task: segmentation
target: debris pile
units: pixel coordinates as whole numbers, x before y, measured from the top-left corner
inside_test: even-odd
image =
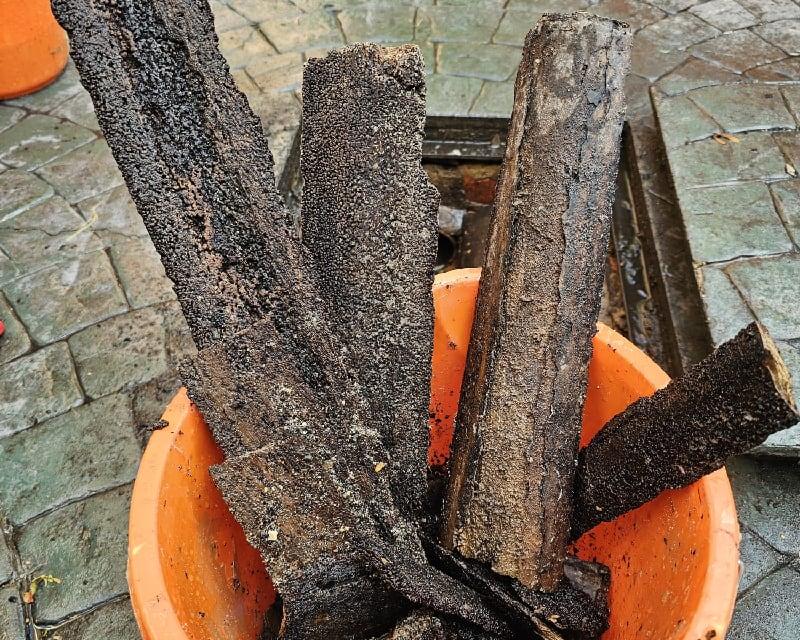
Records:
[[[301,168],[305,185],[299,228],[277,194],[272,160],[261,125],[234,84],[218,48],[206,0],[54,0],[55,15],[71,36],[73,57],[122,173],[174,286],[200,352],[182,367],[183,380],[226,456],[211,474],[252,545],[260,551],[280,596],[264,634],[285,639],[348,638],[598,638],[607,626],[609,573],[605,567],[567,557],[568,541],[597,523],[633,509],[665,489],[686,484],[797,419],[779,358],[761,328],[752,326],[679,381],[620,415],[578,456],[578,440],[594,326],[598,312],[624,109],[623,82],[629,59],[630,33],[622,23],[584,14],[546,15],[526,39],[504,165],[498,186],[444,503],[437,505],[427,483],[427,430],[433,324],[431,288],[436,249],[439,196],[420,166],[425,104],[424,64],[416,46],[354,45],[310,61],[305,69]]]

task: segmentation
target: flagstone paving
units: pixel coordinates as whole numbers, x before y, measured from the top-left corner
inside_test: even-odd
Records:
[[[0,355],[0,640],[58,636],[65,640],[138,637],[127,594],[125,571],[126,520],[131,485],[147,430],[179,386],[175,364],[194,349],[177,302],[101,134],[88,97],[71,63],[55,83],[33,95],[0,104],[0,316],[6,325]],[[420,46],[428,71],[428,111],[433,114],[507,117],[512,107],[514,73],[524,35],[544,11],[583,9],[627,20],[637,32],[628,89],[630,130],[638,142],[661,127],[705,308],[711,338],[719,343],[755,316],[773,331],[789,365],[800,372],[800,253],[800,132],[800,88],[785,83],[800,79],[800,5],[792,0],[401,0],[221,0],[214,2],[220,44],[238,83],[265,126],[279,169],[287,159],[299,121],[303,62],[335,46],[365,40],[388,44],[410,41]],[[800,520],[800,474],[795,460],[741,458],[730,466],[743,531],[741,596],[729,638],[800,638],[800,572],[797,524]],[[34,577],[56,575],[62,582],[41,587],[34,605],[23,605],[21,596]],[[660,190],[646,195],[666,202],[674,197]],[[741,80],[784,83],[742,87]],[[722,144],[713,134],[733,134]]]

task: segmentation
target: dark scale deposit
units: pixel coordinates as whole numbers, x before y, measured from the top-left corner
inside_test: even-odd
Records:
[[[607,625],[609,572],[601,567],[513,541],[519,563],[540,562],[532,569],[548,592],[529,588],[536,582],[494,573],[491,564],[438,545],[437,515],[425,501],[428,412],[433,322],[431,287],[436,254],[438,194],[420,168],[425,106],[424,66],[418,48],[356,45],[308,62],[304,75],[302,170],[305,186],[300,229],[276,192],[272,157],[258,119],[235,84],[219,51],[208,0],[53,0],[54,14],[70,35],[72,55],[127,185],[172,282],[200,352],[181,367],[184,382],[226,457],[210,471],[232,512],[264,560],[280,596],[266,618],[264,637],[291,640],[353,639],[582,640],[598,638]],[[615,170],[627,42],[617,22],[577,15],[547,17],[527,39],[515,107],[518,135],[506,161],[494,219],[511,223],[511,243],[495,242],[489,272],[495,274],[483,304],[516,298],[522,306],[505,305],[499,335],[530,345],[516,310],[534,302],[546,312],[547,326],[534,333],[546,358],[516,364],[543,376],[543,394],[556,400],[558,427],[518,445],[540,456],[540,483],[548,495],[563,488],[565,503],[537,528],[567,527],[572,498],[570,452],[585,387],[585,373],[607,236],[607,204]],[[769,360],[769,372],[743,391],[760,395],[745,426],[713,404],[728,397],[703,369],[672,396],[693,399],[692,379],[702,380],[709,400],[708,416],[728,425],[709,434],[728,443],[715,449],[728,455],[754,443],[795,414],[791,399],[770,394],[782,376],[780,361]],[[610,439],[638,433],[645,442],[659,434],[640,422],[659,426],[657,401],[618,418]],[[603,471],[637,461],[616,458],[598,442],[597,465],[586,455],[582,505],[604,498],[595,491]],[[520,248],[534,250],[547,236],[559,259],[537,256],[538,293],[530,301],[521,285]],[[753,348],[732,348],[707,367],[721,367],[720,380],[735,386],[737,361],[758,370],[757,340],[740,338]],[[493,504],[510,504],[516,524],[542,509],[521,510],[508,495]],[[618,508],[621,512],[653,496],[652,483]],[[559,378],[552,364],[575,351],[575,365]],[[538,222],[534,212],[544,201],[558,217]],[[681,458],[683,466],[705,472],[721,461],[701,458],[693,467]],[[554,172],[551,189],[530,178],[541,170]],[[539,65],[555,42],[562,58]],[[491,313],[482,316],[485,336],[493,336]],[[673,450],[664,449],[666,467],[676,469]],[[529,394],[536,385],[527,378],[516,394]],[[629,468],[618,476],[641,482]],[[569,70],[584,74],[576,85]],[[466,508],[461,497],[448,506]]]

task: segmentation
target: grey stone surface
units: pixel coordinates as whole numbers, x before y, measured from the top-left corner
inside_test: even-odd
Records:
[[[702,109],[713,117],[726,131],[734,133],[744,131],[782,129],[793,129],[797,124],[787,108],[780,90],[767,86],[731,85],[733,86],[715,86],[700,88],[691,92],[691,99]]]
[[[748,30],[740,30],[722,35],[692,48],[692,53],[699,58],[721,66],[734,72],[739,73],[751,68],[760,66],[777,61],[784,57],[785,53]]]
[[[489,4],[479,4],[465,11],[463,6],[443,6],[423,7],[417,10],[415,38],[436,43],[446,42],[489,43],[503,15],[502,9],[495,5]]]
[[[147,308],[116,316],[88,327],[69,338],[69,345],[73,355],[81,384],[86,394],[91,398],[96,398],[146,382],[163,373],[167,370],[166,332],[162,316],[154,308]]]
[[[712,26],[691,13],[677,13],[644,28],[638,33],[638,38],[653,47],[651,53],[667,53],[677,50],[683,50],[720,34],[720,30]]]
[[[92,140],[96,136],[93,132],[72,123],[45,115],[33,114],[21,120],[11,127],[0,133],[0,161],[11,167],[27,170],[33,170]]]
[[[668,95],[676,95],[700,87],[715,85],[739,80],[739,76],[733,72],[697,58],[691,58],[659,79],[655,86],[662,92]]]
[[[300,52],[291,52],[257,59],[246,66],[246,71],[260,90],[266,92],[279,92],[292,91],[301,87],[302,81],[303,57]]]
[[[767,577],[739,601],[727,638],[731,640],[796,640],[800,634],[800,598],[796,597],[800,590],[800,573],[793,569],[786,567]]]
[[[56,81],[41,90],[31,94],[11,100],[7,104],[25,108],[33,112],[47,113],[81,91],[78,74],[73,63],[70,60]]]
[[[31,348],[32,344],[28,335],[24,327],[2,294],[0,294],[0,320],[2,320],[5,326],[5,332],[0,342],[0,364],[4,364],[28,352]]]
[[[737,134],[738,141],[724,144],[712,139],[703,140],[673,149],[669,155],[674,178],[680,186],[679,191],[684,188],[719,185],[731,183],[741,180],[776,180],[786,177],[785,160],[778,146],[769,133],[763,132]]]
[[[771,194],[766,184],[759,182],[753,182],[719,187],[685,190],[679,191],[679,199],[693,259],[698,263],[719,262],[745,256],[767,255],[791,251],[794,247],[774,206]]]
[[[0,367],[0,438],[14,433],[32,425],[63,413],[83,403],[83,397],[66,342],[59,342],[17,359]]]
[[[229,65],[233,69],[238,69],[244,67],[265,57],[276,53],[275,49],[261,32],[249,26],[245,26],[220,35],[220,49]]]
[[[334,16],[326,11],[319,11],[309,14],[303,14],[292,17],[267,19],[258,26],[269,41],[282,53],[297,51],[314,48],[341,46],[344,42],[341,31]]]
[[[88,129],[99,132],[100,128],[96,118],[90,96],[87,91],[83,90],[70,98],[54,109],[49,114],[60,118],[64,118]]]
[[[19,213],[11,218],[0,219],[0,247],[7,258],[0,266],[0,284],[38,271],[49,265],[80,257],[88,252],[99,251],[103,247],[87,222],[60,197],[52,197]]]
[[[13,578],[14,572],[11,556],[11,552],[7,545],[4,535],[0,531],[0,585],[3,585]]]
[[[734,490],[739,518],[743,524],[779,552],[790,557],[797,557],[800,553],[800,529],[796,526],[800,519],[800,467],[795,460],[780,461],[776,460],[767,461],[748,457],[740,457],[731,460],[727,466],[728,471]]]
[[[655,100],[659,106],[659,117],[669,125],[662,127],[662,136],[665,146],[670,149],[681,146],[691,142],[707,138],[720,130],[719,124],[708,115],[688,96],[681,95],[664,99],[656,96]]]
[[[7,298],[37,344],[46,344],[70,335],[85,327],[127,310],[127,304],[107,256],[103,251],[97,251],[54,265],[7,283],[4,288]]]
[[[68,201],[74,203],[96,195],[110,189],[123,184],[122,176],[116,166],[108,146],[104,140],[99,139],[80,147],[39,168],[37,173]]]
[[[13,583],[0,588],[0,640],[25,640],[25,629],[23,620],[22,609],[20,605],[20,593],[18,587]]]
[[[417,9],[412,5],[394,4],[376,4],[368,3],[359,6],[349,7],[340,12],[337,17],[346,37],[348,43],[364,42],[391,43],[414,40],[414,21]]]
[[[796,245],[800,244],[800,180],[786,180],[774,183],[770,187],[771,191],[775,199],[776,206],[786,224],[788,232],[793,239]],[[798,159],[793,163],[796,168],[799,164]]]
[[[11,126],[24,117],[25,113],[22,109],[17,108],[0,104],[0,132]]]
[[[633,0],[604,0],[596,4],[592,4],[587,10],[598,15],[624,20],[635,30],[639,29],[659,21],[666,16],[665,12],[650,4]]]
[[[475,101],[471,109],[471,115],[486,117],[510,117],[513,106],[514,90],[514,84],[511,80],[507,82],[485,82],[478,97]]]
[[[136,309],[176,299],[171,282],[167,277],[157,252],[149,238],[141,238],[117,244],[110,249],[111,258],[131,309]]]
[[[800,298],[800,280],[797,276],[800,271],[800,254],[793,253],[773,258],[745,260],[734,263],[727,270],[736,285],[759,320],[764,323],[774,338],[784,340],[800,338],[800,324],[797,320],[797,303]]]
[[[0,219],[4,222],[13,218],[18,212],[23,211],[53,194],[53,188],[34,174],[18,170],[8,170],[0,175]]]
[[[127,517],[130,500],[130,487],[121,487],[64,507],[35,520],[23,527],[18,536],[17,546],[26,570],[58,577],[62,583],[40,587],[36,597],[36,622],[55,622],[71,614],[102,603],[111,598],[125,594],[128,589],[125,573],[125,563],[127,540]]]
[[[134,479],[140,453],[135,437],[130,398],[123,394],[117,394],[86,404],[29,429],[0,440],[0,502],[3,506],[4,515],[17,525],[31,518],[75,499],[130,482]]]
[[[117,241],[140,237],[148,237],[147,231],[125,186],[121,186],[78,203],[77,207],[86,221],[108,245]]]
[[[713,0],[695,5],[689,9],[692,13],[722,31],[729,31],[749,27],[758,24],[758,19],[751,13],[734,0]]]
[[[474,77],[498,82],[513,79],[521,57],[521,49],[504,45],[486,44],[447,43],[439,45],[437,61],[437,70],[444,75]]]
[[[491,39],[492,43],[521,47],[528,32],[533,29],[541,16],[541,13],[532,13],[528,11],[523,12],[510,10],[505,13]]]
[[[755,319],[724,270],[717,266],[704,266],[699,271],[699,281],[700,289],[712,338],[715,344],[719,344],[732,338],[744,327]]]
[[[778,47],[789,55],[795,56],[800,55],[800,20],[794,19],[771,22],[752,29],[767,41]]]
[[[84,616],[78,618],[58,628],[57,635],[63,640],[98,640],[105,638],[116,640],[140,640],[140,636],[133,613],[130,602],[127,598],[109,604]]]
[[[741,572],[739,586],[739,593],[745,592],[780,565],[787,561],[784,557],[754,534],[745,529],[742,532],[740,548],[740,562]]]
[[[427,109],[429,114],[446,115],[456,115],[463,114],[464,104],[469,109],[477,98],[482,86],[482,80],[474,78],[442,76],[437,74],[429,78],[427,84]]]

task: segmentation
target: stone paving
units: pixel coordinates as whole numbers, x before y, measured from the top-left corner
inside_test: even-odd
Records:
[[[730,338],[746,323],[756,318],[767,327],[794,373],[795,396],[800,398],[800,315],[795,304],[800,297],[800,188],[800,133],[796,119],[800,111],[800,85],[778,82],[767,84],[738,83],[694,88],[679,93],[655,94],[655,106],[666,149],[713,341],[716,345]],[[770,438],[769,446],[780,453],[793,454],[800,445],[800,425]]]
[[[31,638],[139,638],[128,601],[125,568],[127,506],[146,427],[156,420],[178,385],[174,364],[194,349],[172,290],[100,133],[88,98],[71,64],[55,84],[31,96],[0,104],[0,315],[7,327],[0,351],[0,640]],[[719,341],[753,316],[763,319],[781,341],[787,361],[800,370],[797,299],[800,221],[796,127],[798,91],[790,86],[741,87],[739,80],[782,81],[800,79],[800,6],[791,0],[603,0],[589,7],[586,0],[232,0],[214,3],[220,43],[238,83],[263,122],[279,167],[286,160],[300,117],[302,66],[307,58],[348,42],[369,40],[386,44],[417,41],[428,65],[428,112],[441,115],[509,116],[513,94],[513,79],[523,37],[543,11],[583,9],[628,20],[637,31],[632,74],[629,80],[630,121],[634,133],[657,127],[648,92],[652,85],[665,137],[714,339]],[[800,638],[800,474],[794,460],[741,458],[730,465],[743,531],[741,596],[729,638]],[[50,574],[62,581],[39,589],[34,606],[23,604],[22,595],[34,577]],[[739,140],[715,136],[724,131]]]

